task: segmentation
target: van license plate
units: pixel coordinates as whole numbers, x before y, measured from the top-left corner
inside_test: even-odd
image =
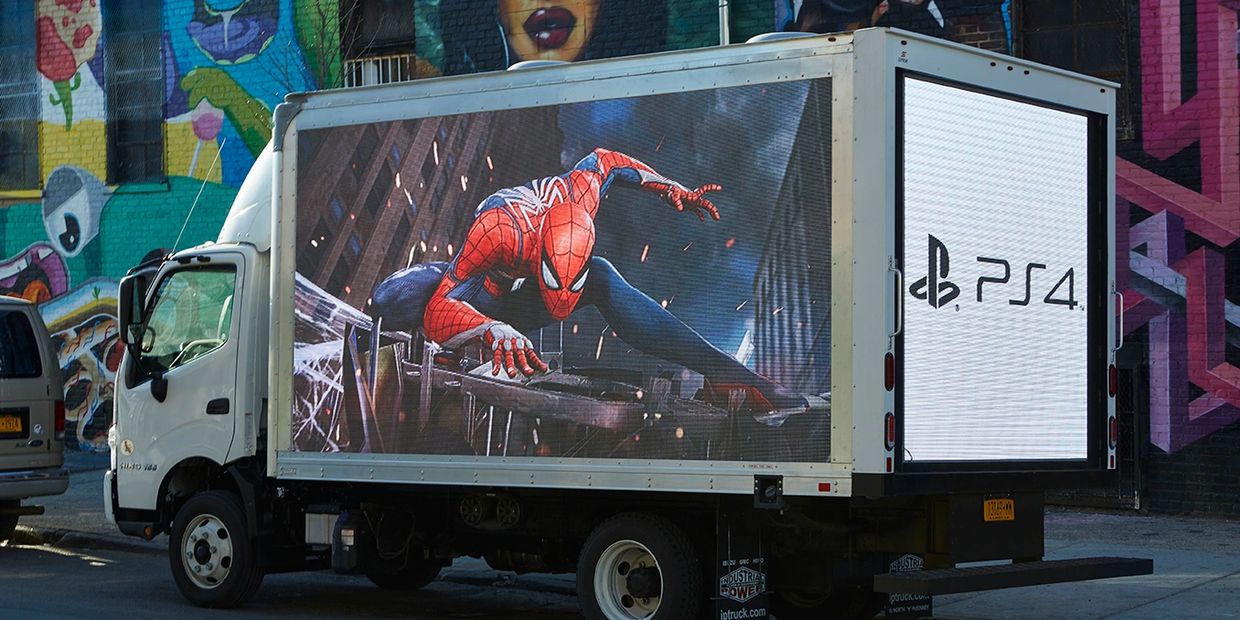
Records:
[[[0,434],[24,434],[23,421],[21,417],[14,415],[0,415]]]
[[[1004,499],[990,499],[984,500],[984,521],[988,522],[997,521],[1015,521],[1014,503],[1013,499],[1002,498]]]

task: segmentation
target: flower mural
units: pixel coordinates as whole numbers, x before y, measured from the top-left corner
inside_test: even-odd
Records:
[[[51,104],[64,108],[66,132],[71,129],[73,120],[72,93],[82,84],[78,69],[95,56],[102,28],[102,19],[98,0],[38,0],[36,25],[38,46],[37,51],[37,66],[40,73],[53,83],[55,94],[49,95]]]

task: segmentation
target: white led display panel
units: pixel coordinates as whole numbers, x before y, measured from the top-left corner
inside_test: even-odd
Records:
[[[911,463],[934,462],[1085,459],[1087,455],[1087,307],[1088,125],[1087,116],[905,76],[903,105],[904,303],[903,396],[904,460]]]

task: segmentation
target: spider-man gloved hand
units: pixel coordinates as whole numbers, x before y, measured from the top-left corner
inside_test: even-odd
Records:
[[[505,370],[510,378],[516,378],[518,371],[529,377],[538,372],[548,372],[548,366],[537,355],[530,340],[513,327],[503,322],[493,322],[483,332],[482,340],[493,349],[492,375],[498,375],[501,369]]]
[[[689,211],[698,216],[700,220],[705,221],[707,212],[716,221],[720,220],[720,215],[718,210],[709,199],[704,196],[708,192],[716,192],[722,189],[719,184],[709,183],[692,190],[676,185],[667,185],[665,189],[661,188],[663,200],[678,211]]]

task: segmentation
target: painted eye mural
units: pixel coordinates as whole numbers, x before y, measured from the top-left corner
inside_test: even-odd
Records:
[[[36,243],[6,261],[0,263],[0,294],[22,298],[35,303],[42,303],[64,294],[68,289],[68,272],[61,257],[52,246],[42,243]]]
[[[239,64],[251,61],[264,51],[276,36],[280,8],[275,0],[194,0],[194,13],[187,30],[190,36],[201,51],[216,64],[223,65]]]
[[[75,256],[98,234],[100,215],[107,200],[106,189],[102,182],[88,171],[72,166],[58,166],[49,176],[46,182],[43,206],[43,220],[49,239],[66,258]]]

